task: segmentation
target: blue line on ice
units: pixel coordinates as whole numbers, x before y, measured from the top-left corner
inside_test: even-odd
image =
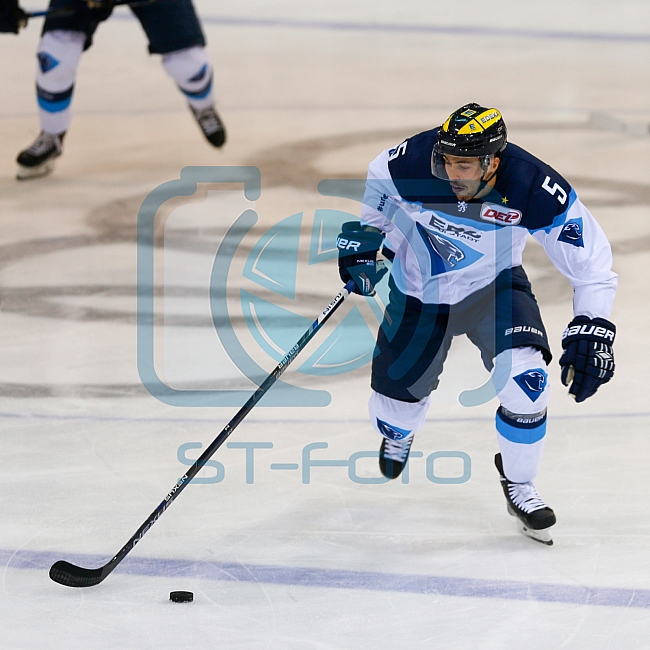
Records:
[[[191,578],[204,580],[289,585],[316,588],[348,589],[476,598],[498,598],[511,600],[619,607],[650,608],[650,590],[523,582],[456,577],[373,572],[348,570],[216,562],[195,562],[183,560],[129,557],[114,572],[129,575],[155,577]],[[101,566],[108,558],[92,555],[70,555],[58,552],[18,551],[0,550],[0,563],[10,569],[32,569],[46,571],[55,560],[64,559],[89,568]]]

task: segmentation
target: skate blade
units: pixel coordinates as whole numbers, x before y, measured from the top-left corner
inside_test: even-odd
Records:
[[[507,509],[508,513],[515,518],[516,524],[519,531],[525,536],[538,542],[548,546],[552,546],[553,542],[551,534],[551,527],[539,530],[535,530],[530,528],[518,518],[516,514],[508,504]]]
[[[524,523],[517,519],[517,527],[522,534],[538,542],[551,547],[553,544],[550,527],[542,530],[534,530],[527,527]]]
[[[17,180],[27,180],[39,178],[49,175],[54,170],[55,162],[52,160],[47,160],[41,164],[33,167],[26,167],[18,164],[18,170],[16,176]]]

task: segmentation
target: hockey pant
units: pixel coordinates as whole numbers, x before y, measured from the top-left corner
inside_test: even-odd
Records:
[[[509,480],[515,482],[533,481],[537,474],[541,458],[546,430],[546,413],[549,395],[548,369],[541,351],[531,347],[517,347],[500,353],[494,360],[495,369],[493,373],[501,374],[500,370],[505,367],[507,380],[498,389],[497,396],[500,403],[496,416],[497,438],[503,461],[504,473]],[[373,391],[370,398],[369,407],[371,422],[378,432],[385,436],[392,431],[399,431],[402,437],[413,435],[423,426],[430,403],[429,396],[417,402],[407,402],[394,399]]]
[[[41,38],[37,51],[38,65],[36,83],[41,128],[45,133],[59,134],[68,130],[71,120],[71,103],[78,67],[86,38],[85,32],[63,30],[46,31]],[[163,54],[163,65],[168,74],[173,78],[191,105],[197,109],[206,108],[214,103],[212,87],[212,69],[203,46],[194,46],[185,49]]]

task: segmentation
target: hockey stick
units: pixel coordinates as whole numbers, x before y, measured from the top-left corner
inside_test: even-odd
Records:
[[[158,506],[149,516],[129,540],[108,563],[98,568],[92,569],[80,567],[63,560],[55,562],[50,569],[49,575],[52,580],[63,585],[73,587],[85,587],[97,585],[107,577],[135,546],[178,496],[205,464],[219,448],[283,373],[298,354],[311,340],[335,311],[355,288],[355,282],[350,280],[279,363],[220,433],[192,465],[185,475],[180,478],[172,489]]]

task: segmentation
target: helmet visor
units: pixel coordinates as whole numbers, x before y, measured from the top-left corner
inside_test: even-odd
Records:
[[[431,161],[431,170],[434,177],[445,180],[450,180],[450,172],[454,167],[453,161],[462,158],[466,158],[468,162],[471,160],[478,161],[477,174],[475,180],[480,181],[487,171],[495,156],[491,154],[479,156],[460,156],[456,154],[451,154],[441,151],[439,143],[436,143],[433,147]],[[458,176],[452,171],[452,177]]]

